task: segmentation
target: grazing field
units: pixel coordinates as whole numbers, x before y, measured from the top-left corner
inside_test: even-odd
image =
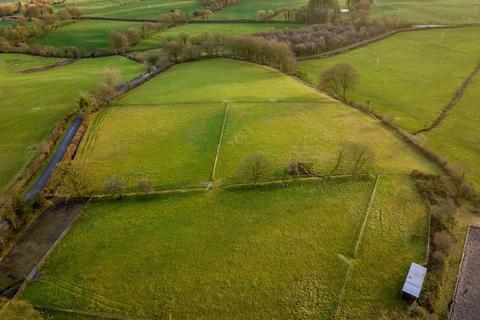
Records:
[[[191,63],[187,63],[175,66],[169,71],[158,76],[153,80],[134,90],[113,105],[158,105],[168,103],[183,103],[187,102],[202,103],[221,102],[225,100],[236,101],[274,101],[278,100],[287,101],[316,101],[325,100],[324,96],[320,95],[313,89],[309,88],[289,77],[270,68],[231,59],[210,59]]]
[[[480,115],[479,111],[480,105],[480,77],[477,76],[474,82],[470,85],[461,101],[452,109],[444,120],[440,125],[431,131],[424,133],[427,137],[427,145],[444,156],[452,163],[464,170],[467,175],[467,179],[471,181],[477,189],[480,189]]]
[[[219,11],[214,14],[213,19],[256,19],[256,13],[261,10],[271,10],[275,11],[282,8],[295,8],[303,6],[307,4],[309,0],[241,0],[238,4]]]
[[[36,73],[26,74],[19,73],[20,70],[45,65],[60,60],[52,58],[42,58],[31,56],[15,54],[0,54],[0,86],[1,90],[0,113],[0,193],[3,193],[12,180],[22,174],[26,165],[40,149],[41,142],[46,139],[53,128],[65,115],[76,108],[76,101],[81,90],[90,90],[101,78],[103,69],[109,67],[118,68],[123,74],[126,79],[132,78],[143,71],[143,66],[121,57],[114,57],[82,60],[70,65]]]
[[[480,2],[477,0],[427,0],[375,0],[372,15],[373,18],[384,17],[397,18],[413,22],[426,23],[432,22],[443,23],[463,23],[480,22]]]
[[[251,34],[271,30],[284,29],[288,28],[293,29],[304,27],[304,25],[297,24],[279,23],[230,23],[226,24],[218,23],[207,23],[203,24],[193,23],[191,24],[186,24],[175,27],[162,32],[158,32],[150,36],[136,46],[139,49],[155,47],[159,47],[161,44],[163,39],[176,39],[180,33],[185,33],[192,37],[197,37],[206,33],[211,35],[215,34],[219,34],[223,36],[238,36]]]
[[[170,12],[171,10],[178,9],[187,14],[192,14],[194,11],[202,8],[202,0],[116,0],[112,1],[108,0],[76,0],[74,5],[82,9],[85,16],[87,16],[121,18],[140,19],[158,19],[163,14]],[[57,8],[62,8],[64,5],[58,5]]]
[[[324,100],[316,103],[260,103],[249,104],[235,103],[230,106],[223,144],[219,159],[217,177],[229,180],[237,180],[237,171],[247,157],[254,153],[261,153],[271,161],[272,173],[275,177],[286,177],[286,169],[292,160],[297,160],[313,164],[317,172],[321,174],[330,174],[335,166],[336,161],[343,146],[349,143],[363,144],[369,147],[375,155],[375,161],[372,170],[377,172],[388,173],[408,173],[413,169],[428,171],[434,170],[429,163],[407,145],[370,118],[339,103]],[[343,165],[334,173],[341,174],[348,174],[350,169]]]
[[[34,39],[34,43],[52,46],[59,48],[78,47],[76,48],[89,50],[100,49],[111,49],[109,38],[110,31],[123,31],[129,28],[138,28],[143,25],[140,23],[111,21],[84,20],[75,23],[69,24],[47,33],[39,37]]]
[[[207,105],[186,104],[182,105],[112,107],[101,114],[84,142],[77,162],[95,177],[93,183],[97,191],[102,191],[107,182],[112,179],[119,179],[127,182],[132,189],[143,178],[153,179],[159,187],[166,188],[205,184],[209,181],[224,114],[224,106],[220,103]]]
[[[370,118],[325,96],[298,82],[278,72],[248,63],[224,59],[217,59],[191,63],[178,66],[130,93],[98,116],[82,146],[77,163],[90,173],[97,192],[102,190],[111,179],[126,181],[130,188],[135,188],[142,179],[154,179],[157,188],[166,188],[205,185],[210,179],[224,117],[226,103],[221,100],[240,101],[228,103],[228,111],[224,136],[219,154],[217,170],[215,178],[229,182],[239,182],[238,171],[245,159],[254,153],[263,153],[272,164],[272,171],[268,174],[273,178],[285,177],[288,164],[295,158],[313,163],[318,173],[328,174],[332,171],[341,148],[348,143],[366,144],[375,154],[374,170],[383,173],[407,173],[414,169],[431,172],[436,170],[431,164],[407,145]],[[348,173],[344,165],[335,173]],[[185,78],[190,75],[204,75],[191,80]],[[172,89],[181,88],[183,94]]]
[[[346,284],[345,293],[342,304],[339,310],[339,319],[376,319],[383,313],[386,319],[396,319],[395,314],[400,315],[403,310],[398,302],[402,285],[411,263],[414,262],[422,264],[426,262],[426,253],[428,222],[428,210],[413,181],[408,176],[385,176],[380,178],[375,199],[367,221],[362,240],[358,253],[358,258],[353,260],[352,272]]]
[[[318,83],[322,70],[337,63],[344,62],[352,64],[358,71],[360,76],[360,83],[357,89],[350,95],[350,99],[364,104],[369,102],[373,109],[385,115],[391,115],[395,117],[395,121],[406,130],[415,131],[424,127],[436,118],[443,108],[450,100],[461,83],[473,70],[479,61],[480,51],[480,28],[476,27],[466,28],[433,30],[402,33],[385,40],[351,52],[326,59],[303,61],[298,68],[309,76],[312,82]]]
[[[278,188],[259,188],[251,190],[229,190],[179,196],[171,196],[155,200],[92,204],[43,267],[41,277],[33,281],[22,296],[37,305],[121,314],[142,317],[200,318],[207,319],[230,318],[266,319],[317,318],[333,318],[348,266],[345,261],[353,256],[373,187],[373,181],[331,181],[300,183]],[[398,187],[406,181],[399,179],[395,184],[402,192],[394,196],[381,184],[377,198],[379,211],[385,210],[381,228],[410,241],[400,246],[395,240],[381,242],[386,252],[395,253],[395,260],[389,255],[379,255],[375,261],[376,267],[389,281],[375,281],[373,290],[393,292],[399,289],[402,280],[398,278],[398,272],[407,270],[412,258],[419,259],[425,252],[425,234],[416,235],[421,226],[425,227],[426,213],[410,184]],[[404,310],[405,304],[397,297],[390,295],[381,302],[376,300],[377,311],[393,308]],[[353,278],[366,286],[372,280],[370,274],[360,273]],[[398,206],[395,199],[408,201],[408,208]],[[355,306],[346,304],[342,309],[346,313]],[[395,223],[402,220],[401,233]],[[369,238],[370,226],[365,233],[365,238]],[[376,225],[379,218],[372,213]],[[129,259],[125,259],[125,252],[129,252]]]

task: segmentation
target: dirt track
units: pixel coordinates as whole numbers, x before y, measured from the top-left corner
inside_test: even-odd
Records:
[[[36,264],[42,259],[51,247],[64,231],[75,219],[80,213],[85,205],[82,204],[69,204],[55,207],[46,211],[34,222],[4,259],[0,263],[0,294],[7,297],[12,297],[16,292],[25,278],[31,271]]]
[[[466,245],[465,248],[463,261],[460,270],[453,307],[450,319],[455,320],[476,320],[480,319],[480,228],[474,227],[470,227]]]

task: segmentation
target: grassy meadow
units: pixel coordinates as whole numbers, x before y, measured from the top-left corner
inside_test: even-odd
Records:
[[[401,316],[404,310],[398,302],[401,289],[411,262],[423,264],[426,260],[426,254],[428,222],[428,210],[413,181],[407,176],[382,176],[379,181],[376,197],[368,218],[357,258],[353,260],[351,275],[346,284],[344,299],[338,313],[340,319],[375,319],[383,314],[386,319],[396,319],[395,315]]]
[[[385,115],[391,115],[395,117],[395,122],[408,131],[415,131],[424,127],[436,118],[443,108],[450,100],[461,83],[473,70],[479,61],[480,53],[480,28],[476,27],[467,28],[432,30],[402,33],[380,42],[340,55],[325,59],[302,61],[299,66],[300,71],[306,73],[312,82],[318,83],[322,70],[337,63],[346,62],[354,66],[360,74],[360,83],[357,89],[351,93],[349,98],[358,102],[365,103],[369,102],[373,109]]]
[[[101,192],[108,181],[114,179],[119,179],[128,182],[129,187],[134,188],[141,179],[148,178],[155,180],[158,187],[165,188],[172,188],[182,186],[195,186],[209,182],[224,115],[224,107],[222,103],[201,105],[191,104],[180,105],[112,107],[105,111],[96,120],[83,143],[77,162],[81,166],[88,172],[92,174],[92,183],[97,191]]]
[[[430,164],[407,145],[370,118],[341,104],[326,100],[315,103],[253,103],[249,104],[235,103],[230,106],[226,126],[224,140],[220,154],[217,173],[218,179],[234,180],[238,179],[238,170],[247,157],[254,153],[262,153],[271,163],[271,174],[275,177],[284,177],[289,163],[294,159],[314,164],[316,171],[321,174],[330,174],[335,164],[342,147],[349,143],[356,143],[368,146],[375,155],[372,171],[391,174],[408,173],[413,169],[429,172],[434,170]],[[342,165],[336,173],[343,174],[348,174],[350,169]]]
[[[473,183],[477,190],[480,188],[480,130],[479,126],[480,120],[480,115],[479,111],[480,103],[480,78],[478,75],[474,82],[470,85],[461,101],[452,109],[444,120],[433,130],[425,133],[427,140],[427,145],[444,156],[451,162],[463,170],[466,174],[468,180]]]
[[[236,60],[226,59],[209,59],[191,63],[187,63],[175,66],[165,73],[161,74],[151,81],[132,91],[122,99],[114,102],[114,105],[130,106],[135,105],[161,105],[167,103],[211,103],[222,102],[226,100],[233,101],[298,101],[319,101],[325,98],[313,89],[309,88],[289,77],[270,68]]]
[[[239,182],[238,170],[247,157],[254,153],[263,153],[272,164],[272,171],[267,175],[271,178],[286,177],[285,169],[294,158],[314,163],[319,173],[329,174],[333,168],[341,148],[348,143],[366,144],[375,154],[374,171],[385,173],[408,173],[414,169],[429,172],[436,170],[431,164],[407,145],[370,118],[325,96],[298,82],[278,72],[247,63],[224,59],[214,59],[180,65],[129,93],[98,115],[81,147],[77,162],[89,174],[96,191],[101,192],[106,184],[113,179],[126,181],[130,188],[135,188],[142,179],[150,178],[154,180],[158,189],[205,185],[210,179],[224,117],[226,103],[221,100],[240,101],[229,103],[225,131],[219,154],[216,178],[230,182]],[[206,75],[189,80],[185,78],[189,75]],[[342,165],[337,173],[349,173]],[[181,94],[172,88],[182,88],[186,94]],[[273,83],[282,90],[272,90]],[[303,102],[299,102],[297,97],[302,97]]]
[[[143,66],[121,57],[113,57],[82,60],[70,65],[45,71],[28,74],[18,73],[24,69],[37,67],[58,61],[54,58],[43,58],[25,55],[13,54],[0,54],[0,87],[2,99],[0,101],[0,161],[0,193],[4,192],[7,187],[14,179],[22,174],[25,167],[32,158],[40,149],[41,142],[46,139],[51,131],[65,115],[76,108],[77,100],[81,90],[88,90],[101,80],[103,69],[109,67],[118,68],[123,74],[125,79],[132,78],[144,71]]]
[[[285,28],[294,29],[305,27],[302,25],[297,24],[279,23],[231,23],[226,24],[216,23],[206,23],[204,24],[192,23],[190,24],[186,24],[175,27],[162,32],[156,32],[141,42],[135,48],[142,49],[161,46],[162,40],[165,39],[176,39],[180,33],[185,33],[192,37],[197,37],[206,33],[211,35],[216,34],[224,36],[238,36],[252,34],[265,31],[272,30],[287,29]]]
[[[397,18],[413,22],[424,23],[476,23],[480,22],[480,1],[476,0],[389,0],[375,0],[371,18],[387,17],[392,18]]]
[[[308,2],[308,0],[241,0],[238,4],[219,11],[214,14],[213,19],[256,19],[256,13],[261,10],[275,10],[283,8],[297,8],[306,5]]]
[[[111,47],[109,39],[110,32],[115,31],[123,31],[129,28],[138,28],[143,25],[140,23],[130,22],[87,20],[83,20],[78,22],[72,23],[54,30],[34,39],[34,43],[62,48],[75,47],[88,50],[99,49],[110,49]]]
[[[187,14],[192,14],[194,11],[202,8],[202,0],[112,0],[75,0],[75,6],[79,7],[86,16],[121,18],[140,19],[158,19],[161,15],[169,12],[174,9],[178,9]],[[57,8],[62,8],[64,5],[58,5]]]
[[[284,187],[247,190],[227,190],[196,194],[172,196],[146,201],[142,200],[104,203],[95,203],[85,212],[72,230],[51,256],[42,270],[42,276],[31,283],[23,294],[24,298],[37,305],[146,317],[222,319],[246,318],[251,319],[332,318],[336,311],[339,297],[348,265],[339,256],[352,257],[373,187],[373,180],[345,181],[331,181],[299,183]],[[378,231],[393,231],[404,239],[416,234],[426,222],[426,212],[410,183],[405,185],[403,191],[393,197],[386,185],[381,185],[377,197],[379,202],[377,211],[386,210]],[[389,280],[375,282],[375,290],[394,292],[401,284],[397,271],[407,271],[412,258],[420,259],[425,249],[424,233],[401,245],[393,241],[382,241],[385,252],[395,252],[395,262],[392,268],[392,257],[379,255],[375,262],[377,269]],[[405,308],[404,302],[390,295],[381,303],[375,304],[379,308]],[[357,273],[353,279],[362,283],[369,283],[371,274]],[[392,198],[409,202],[408,209],[400,206]],[[345,304],[341,312],[348,312],[353,306]],[[396,187],[407,182],[401,179],[395,182]],[[402,221],[402,234],[395,223]],[[372,214],[375,226],[381,222]],[[370,226],[364,237],[370,239]],[[125,259],[125,252],[129,252],[129,259]]]

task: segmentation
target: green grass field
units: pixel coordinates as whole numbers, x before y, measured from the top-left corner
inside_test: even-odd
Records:
[[[78,163],[94,176],[95,190],[102,191],[107,182],[112,179],[119,179],[129,182],[129,187],[134,187],[143,178],[154,179],[161,188],[169,188],[203,184],[209,181],[216,150],[220,129],[223,121],[224,109],[223,105],[219,103],[207,105],[180,105],[121,107],[110,108],[102,114],[96,122],[85,140],[80,153]]]
[[[215,19],[256,19],[256,13],[260,10],[275,10],[283,8],[297,8],[302,6],[308,3],[308,0],[242,0],[236,5],[232,6],[220,11],[216,12],[213,17]]]
[[[29,74],[22,74],[17,71],[40,66],[57,61],[59,59],[45,58],[15,54],[0,54],[0,86],[2,90],[2,98],[0,102],[0,162],[0,193],[4,192],[6,187],[11,183],[14,178],[22,174],[26,165],[39,150],[41,142],[46,139],[51,131],[66,114],[76,108],[76,101],[81,90],[88,90],[100,81],[103,68],[114,67],[120,69],[126,79],[132,78],[144,70],[143,66],[121,57],[114,57],[82,60],[70,65],[41,72]]]
[[[398,18],[413,22],[426,23],[430,22],[449,23],[463,23],[480,22],[480,1],[476,0],[389,0],[375,0],[371,18],[385,17]]]
[[[324,100],[316,103],[276,103],[234,104],[230,106],[226,128],[224,141],[220,155],[217,173],[217,177],[229,180],[236,180],[238,170],[246,158],[253,153],[263,153],[271,162],[273,177],[286,177],[286,168],[293,159],[313,163],[317,172],[321,174],[330,174],[335,165],[340,150],[346,143],[357,143],[366,145],[375,153],[375,161],[373,171],[392,174],[407,173],[414,169],[425,171],[433,170],[429,163],[400,140],[377,123],[368,117],[339,103]],[[349,169],[342,165],[336,173],[349,174]]]
[[[307,74],[314,83],[318,83],[322,70],[337,63],[344,62],[352,64],[358,71],[360,75],[360,84],[355,92],[350,97],[355,101],[365,104],[368,100],[374,109],[385,115],[393,115],[399,125],[410,131],[415,131],[424,127],[436,118],[442,109],[450,100],[461,83],[472,71],[479,61],[480,53],[480,27],[455,29],[433,30],[402,33],[385,40],[351,52],[326,59],[305,61],[300,64],[299,69]]]
[[[81,9],[85,15],[99,17],[125,18],[142,19],[158,19],[163,14],[170,12],[171,10],[178,9],[187,14],[192,14],[195,10],[203,8],[201,0],[115,0],[111,1],[101,0],[75,0],[75,5]],[[62,4],[56,7],[61,8]]]
[[[429,132],[425,133],[427,137],[427,145],[439,153],[447,157],[450,162],[458,166],[465,171],[467,177],[474,185],[477,189],[480,188],[480,165],[479,161],[480,153],[480,131],[479,127],[480,115],[479,111],[480,95],[480,77],[477,76],[475,80],[467,90],[464,97],[449,113],[444,121],[436,128]]]
[[[352,257],[373,187],[373,181],[334,181],[329,181],[293,184],[287,187],[221,191],[170,197],[147,201],[131,201],[92,204],[42,268],[41,278],[32,281],[22,297],[38,305],[148,317],[220,319],[251,319],[332,318],[336,311],[339,297],[348,265],[338,256]],[[393,196],[400,201],[408,201],[408,207],[399,206],[388,189],[389,185],[380,185],[375,212],[384,210],[381,222],[373,212],[374,223],[369,222],[365,238],[369,240],[377,234],[370,234],[370,230],[392,232],[396,236],[382,242],[386,252],[395,253],[395,257],[379,255],[374,264],[388,281],[379,281],[367,273],[356,273],[352,280],[362,283],[375,282],[375,290],[396,292],[403,281],[398,278],[399,271],[406,273],[412,258],[421,259],[425,249],[425,234],[417,234],[427,221],[426,211],[410,183],[400,178],[394,185],[402,192]],[[404,310],[405,304],[397,297],[389,295],[382,300],[371,300],[378,310],[394,308]],[[400,239],[409,239],[408,243],[399,244],[394,241],[397,234]],[[347,314],[353,306],[346,304],[341,308]],[[397,229],[396,222],[402,222],[401,231]],[[358,261],[363,261],[363,249]],[[129,252],[129,259],[125,259],[125,252]]]
[[[169,29],[163,32],[158,32],[153,34],[137,45],[136,48],[141,49],[156,47],[160,47],[162,39],[166,38],[169,39],[176,39],[180,33],[186,33],[191,37],[197,37],[206,33],[211,35],[218,34],[225,36],[238,36],[251,34],[259,32],[271,30],[286,29],[286,28],[293,29],[304,27],[304,25],[283,23],[231,23],[227,24],[213,23],[198,24],[195,23],[191,24],[187,24],[172,28]]]
[[[156,77],[154,81],[150,81],[144,85],[132,91],[122,99],[114,103],[114,105],[158,105],[168,103],[214,103],[226,100],[235,101],[272,101],[276,100],[289,101],[321,101],[321,97],[315,90],[308,88],[293,79],[270,68],[244,62],[227,59],[210,59],[191,63],[174,66],[171,70]]]
[[[428,210],[422,198],[418,193],[414,184],[409,177],[399,177],[385,176],[380,179],[375,200],[367,222],[359,252],[359,257],[353,261],[351,276],[347,281],[343,303],[339,311],[339,319],[376,319],[383,314],[389,319],[395,319],[397,314],[401,316],[403,311],[398,302],[402,285],[411,262],[423,264],[426,260],[426,250],[428,222]]]
[[[396,137],[370,118],[325,96],[278,72],[248,63],[224,59],[215,59],[181,65],[147,83],[124,97],[98,116],[83,143],[77,163],[91,174],[92,184],[99,193],[111,179],[125,180],[132,189],[144,178],[152,178],[160,189],[168,188],[205,185],[210,179],[224,117],[225,104],[221,100],[248,101],[230,103],[223,142],[220,150],[216,178],[230,182],[239,182],[238,169],[249,155],[258,152],[263,153],[272,163],[271,178],[286,177],[285,169],[293,158],[314,163],[319,173],[329,174],[335,165],[338,154],[346,143],[359,143],[368,145],[376,155],[374,170],[383,173],[407,173],[414,169],[431,172],[436,170],[431,164]],[[200,74],[205,75],[192,81],[184,77]],[[182,88],[186,94],[182,94],[170,88]],[[348,173],[344,166],[336,173]],[[282,90],[272,90],[273,83]],[[305,102],[297,102],[298,97],[302,97]],[[221,90],[230,89],[224,96]],[[224,83],[233,83],[227,89]],[[243,93],[249,93],[249,97],[243,97]]]
[[[82,21],[70,24],[47,33],[42,36],[35,38],[33,42],[39,44],[53,46],[59,48],[76,47],[82,49],[110,49],[111,47],[109,40],[110,31],[123,31],[129,28],[138,28],[143,25],[140,23],[126,22],[87,20]]]

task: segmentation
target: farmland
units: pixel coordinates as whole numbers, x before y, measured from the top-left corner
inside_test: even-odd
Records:
[[[441,154],[444,155],[453,163],[466,173],[471,182],[478,188],[480,187],[480,167],[478,159],[480,152],[480,131],[478,126],[479,120],[478,104],[480,100],[480,78],[477,76],[472,85],[468,87],[465,95],[459,103],[449,113],[445,120],[436,128],[426,133],[428,145]]]
[[[427,23],[435,22],[436,23],[476,23],[480,22],[480,2],[473,0],[452,0],[448,1],[428,0],[417,1],[413,0],[402,1],[396,0],[376,0],[372,14],[375,17],[383,17],[398,18],[414,22]]]
[[[201,7],[201,0],[165,0],[159,1],[151,0],[137,1],[117,0],[113,1],[99,0],[77,0],[75,3],[84,13],[86,15],[98,17],[124,18],[143,19],[158,19],[161,15],[169,12],[174,9],[178,9],[186,14],[190,14]],[[61,4],[58,8],[62,8]]]
[[[2,90],[2,98],[0,102],[0,151],[0,191],[3,192],[13,179],[21,174],[26,165],[39,150],[41,142],[45,140],[57,123],[67,114],[76,108],[76,101],[81,90],[90,90],[101,78],[102,70],[107,67],[114,66],[123,72],[125,78],[132,78],[143,71],[143,67],[128,60],[120,57],[103,58],[92,60],[82,60],[70,65],[45,71],[28,74],[19,73],[20,70],[44,65],[58,61],[58,59],[37,57],[13,54],[5,54],[0,56],[0,83]]]
[[[373,185],[373,180],[353,182],[322,182],[294,184],[288,187],[250,190],[228,190],[211,193],[168,197],[158,200],[94,204],[83,216],[43,269],[42,278],[33,282],[24,294],[24,298],[39,305],[148,317],[163,316],[200,316],[205,319],[243,316],[251,319],[288,318],[305,313],[330,319],[336,310],[341,289],[348,265],[337,255],[352,257]],[[395,244],[390,250],[400,249],[398,269],[403,272],[408,268],[408,259],[412,257],[421,258],[426,244],[422,235],[412,244],[417,253],[409,253],[407,246],[403,248]],[[424,225],[426,216],[420,200],[409,192],[402,193],[402,199],[414,201],[401,217]],[[377,261],[386,276],[398,273],[388,268],[389,260]],[[381,289],[394,291],[398,281],[380,283]],[[405,308],[395,297],[389,297],[390,304],[398,308]],[[397,210],[395,203],[390,206],[385,198],[378,206]],[[419,230],[403,225],[404,230],[413,235]],[[312,302],[305,301],[312,291],[316,293]],[[124,259],[125,250],[130,252],[130,259]]]
[[[350,1],[346,11],[347,1],[275,0],[78,0],[51,4],[35,0],[23,5],[0,5],[0,15],[17,14],[15,23],[0,21],[0,315],[1,320],[188,319],[266,320],[271,319],[381,319],[416,320],[447,319],[463,296],[452,298],[457,278],[468,284],[470,275],[458,273],[460,263],[471,251],[463,251],[468,225],[480,225],[480,140],[478,104],[480,97],[480,25],[453,24],[480,22],[480,0],[402,0]],[[408,302],[402,289],[412,262],[428,268],[419,296]],[[474,320],[480,309],[465,320]]]
[[[374,170],[384,173],[407,173],[414,169],[425,171],[436,171],[431,165],[400,140],[367,117],[342,105],[279,73],[247,63],[224,59],[190,63],[176,67],[116,102],[116,106],[108,109],[99,115],[82,147],[78,162],[94,177],[96,187],[100,192],[110,179],[125,180],[132,189],[144,178],[150,177],[155,180],[159,188],[205,185],[209,181],[227,103],[221,103],[223,99],[230,101],[224,138],[219,156],[217,178],[237,183],[237,171],[247,157],[256,152],[264,154],[272,163],[272,177],[278,178],[285,177],[285,169],[295,157],[314,163],[318,173],[329,174],[343,145],[350,143],[366,143],[374,151],[376,159]],[[184,89],[188,94],[172,97],[168,97],[169,86],[179,87],[184,74],[206,74],[204,78],[192,81]],[[276,83],[281,90],[271,92],[272,96],[254,96],[255,90],[266,90],[266,84]],[[220,89],[227,80],[237,83],[237,87],[231,85],[228,95],[222,95]],[[251,81],[244,83],[240,80],[248,75]],[[347,174],[347,168],[339,168],[339,173]],[[246,97],[236,95],[245,92],[253,95]],[[302,97],[305,101],[294,100],[297,95]],[[257,74],[257,81],[253,81],[253,74]],[[200,91],[210,95],[201,97]]]
[[[53,46],[59,48],[77,47],[77,48],[90,50],[97,49],[110,49],[109,34],[113,31],[123,31],[129,28],[138,28],[143,25],[140,23],[109,21],[85,20],[66,25],[35,39],[34,42],[38,44]]]
[[[256,19],[256,13],[261,10],[275,10],[283,8],[297,8],[303,6],[309,2],[305,0],[249,0],[245,0],[236,5],[232,6],[221,11],[215,13],[214,16],[215,19]]]
[[[224,36],[236,36],[252,34],[264,31],[289,28],[290,29],[295,29],[303,27],[304,25],[283,23],[264,23],[260,24],[256,23],[230,23],[226,24],[214,23],[201,24],[193,23],[191,24],[185,24],[162,32],[158,32],[150,36],[136,46],[137,49],[156,47],[160,46],[162,39],[173,39],[177,38],[179,34],[184,33],[188,34],[191,38],[200,36],[206,33],[211,35],[216,34]]]
[[[384,115],[392,115],[400,126],[409,131],[415,131],[423,128],[436,118],[443,108],[450,100],[461,83],[472,71],[477,64],[480,51],[480,28],[448,29],[402,33],[385,40],[345,54],[326,59],[303,61],[299,68],[302,72],[306,73],[312,82],[317,83],[320,77],[320,73],[331,65],[341,62],[347,62],[351,64],[357,69],[360,76],[360,83],[357,89],[351,93],[350,99],[365,104],[369,103],[372,108]]]

